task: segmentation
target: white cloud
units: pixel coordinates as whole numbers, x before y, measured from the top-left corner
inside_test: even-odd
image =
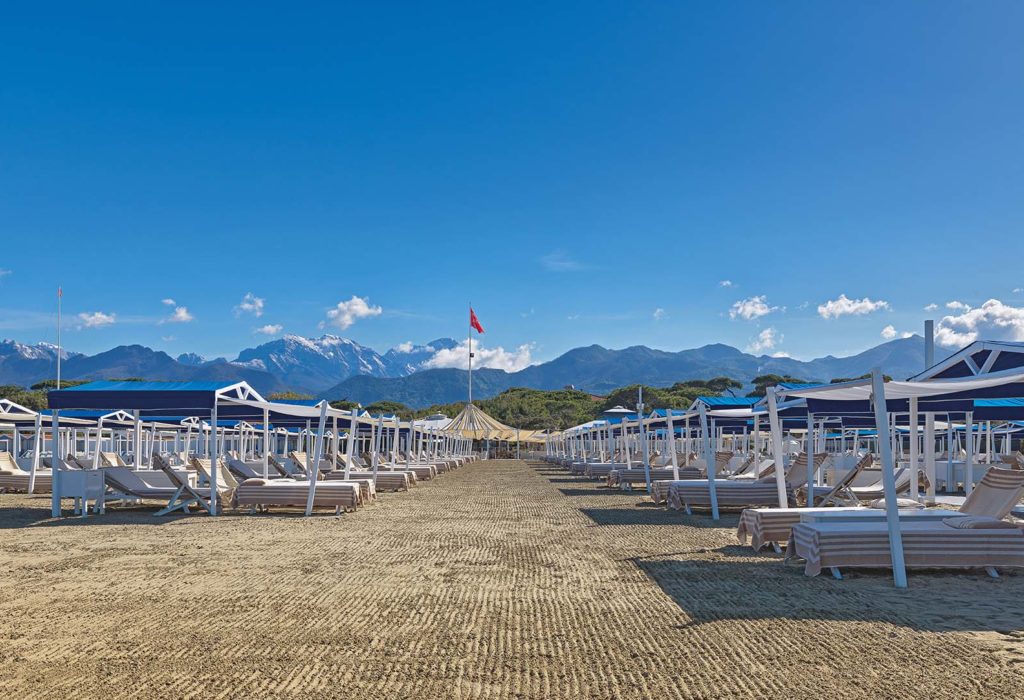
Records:
[[[159,321],[160,324],[169,323],[185,323],[193,321],[194,317],[185,306],[176,306],[172,314],[168,317]]]
[[[1024,308],[1009,306],[996,299],[990,299],[978,308],[967,307],[961,314],[946,316],[939,321],[935,331],[937,343],[947,347],[957,347],[966,345],[978,339],[997,340],[1024,341]]]
[[[556,250],[545,255],[540,258],[540,263],[542,267],[549,271],[558,272],[579,271],[584,267],[580,262],[570,257],[565,251],[560,250]]]
[[[98,311],[94,312],[84,312],[77,315],[80,323],[79,328],[98,328],[114,324],[116,321],[116,314],[112,313],[109,314]]]
[[[258,318],[263,315],[265,299],[257,297],[251,292],[247,292],[244,296],[240,304],[234,308],[236,316],[246,313],[250,313]]]
[[[168,306],[175,306],[176,304],[175,300],[171,298],[165,298],[161,300],[161,303]]]
[[[653,313],[653,317],[655,321],[659,321],[663,320],[666,316],[666,311],[662,308],[656,308]]]
[[[747,346],[747,351],[753,353],[762,353],[768,350],[774,349],[778,343],[782,343],[783,335],[778,333],[774,328],[769,327],[762,330],[758,335],[756,339]]]
[[[406,354],[412,352],[415,346],[411,341],[407,341],[395,346],[394,351],[398,353]]]
[[[1019,287],[1012,289],[1012,293],[1019,293],[1024,292],[1024,288]],[[10,270],[6,272],[9,274]],[[3,275],[1,274],[0,274],[1,277]]]
[[[828,301],[817,307],[818,313],[823,319],[834,319],[846,315],[865,315],[880,310],[890,308],[889,302],[880,300],[874,301],[867,297],[860,299],[850,299],[843,293],[837,299]]]
[[[789,358],[793,357],[787,352],[783,351],[778,351],[771,354],[771,357],[776,358]]]
[[[962,311],[966,312],[971,310],[970,306],[962,302],[954,300],[946,303],[946,308],[951,310],[958,311]]]
[[[475,342],[473,348],[474,357],[473,362],[474,368],[483,367],[493,368],[513,372],[523,369],[532,364],[531,354],[532,344],[524,344],[512,351],[507,351],[503,347],[487,348]],[[439,350],[428,360],[424,364],[424,368],[451,368],[468,369],[468,341],[462,341],[456,348]]]
[[[275,335],[280,334],[284,327],[280,324],[268,324],[254,329],[254,332],[266,335]]]
[[[0,268],[0,279],[1,279],[12,274],[12,270],[4,268]]]
[[[734,283],[730,280],[726,279],[722,280],[718,283],[720,287],[727,288],[734,287]]]
[[[883,328],[881,332],[881,336],[883,339],[890,340],[896,337],[898,334],[894,326],[890,324]]]
[[[573,314],[568,316],[567,315],[567,320],[572,321],[578,320],[581,316],[578,314]]]
[[[929,303],[931,304],[926,305],[923,310],[927,312],[935,311],[939,308],[937,304],[933,303]]]
[[[161,339],[165,342],[172,342],[176,340],[176,337],[172,335],[168,335],[170,336],[161,336]]]
[[[909,331],[905,331],[900,333],[900,337],[904,339],[910,338],[913,337],[914,333]]]
[[[730,318],[735,319],[738,317],[750,321],[780,310],[780,307],[774,306],[769,306],[766,295],[760,295],[741,300],[734,303],[729,311]]]
[[[383,310],[380,306],[372,306],[368,303],[368,299],[353,295],[350,300],[338,303],[335,307],[327,311],[327,322],[343,330],[352,326],[357,320],[381,315]]]

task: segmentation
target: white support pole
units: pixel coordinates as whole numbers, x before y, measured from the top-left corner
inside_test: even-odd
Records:
[[[321,409],[315,439],[313,443],[312,462],[307,462],[307,470],[309,477],[309,487],[305,513],[306,517],[311,516],[315,500],[315,490],[319,474],[319,464],[323,454],[323,446],[328,404],[326,400],[321,401]]]
[[[719,520],[719,511],[715,479],[717,475],[716,470],[717,466],[715,456],[712,450],[711,437],[709,433],[706,407],[703,402],[698,402],[699,408],[699,414],[702,438],[702,444],[707,470],[709,494],[713,520]]]
[[[667,409],[667,437],[666,444],[670,453],[673,472],[673,480],[679,480],[679,468],[675,445],[675,437],[672,408]]]
[[[52,482],[51,515],[56,518],[61,516],[61,501],[60,497],[61,487],[61,471],[59,468],[59,463],[56,457],[59,453],[59,409],[53,409],[51,415],[51,442],[52,462],[53,466],[52,473]],[[38,454],[40,445],[36,445],[36,450]]]
[[[211,463],[210,478],[211,483],[209,484],[210,494],[209,512],[211,516],[217,515],[218,488],[217,490],[218,478],[219,447],[217,434],[218,414],[218,401],[215,395],[211,414],[210,437],[209,447]]]
[[[778,414],[776,388],[771,386],[767,391],[767,399],[769,419],[772,441],[772,448],[774,459],[775,475],[780,509],[788,507],[788,500],[785,477],[785,458],[781,423]]]
[[[814,420],[812,412],[808,411],[807,416],[807,434],[805,443],[806,445],[807,463],[806,467],[807,471],[807,507],[813,506],[814,484],[815,467],[814,462]]]
[[[965,493],[969,494],[973,491],[974,461],[974,441],[973,412],[967,412],[965,418],[965,446],[966,450],[965,463]]]
[[[925,471],[927,482],[926,503],[930,505],[935,504],[936,490],[936,465],[935,442],[935,413],[926,411],[925,416],[924,445],[925,451]]]
[[[269,416],[269,409],[263,409],[263,450],[262,459],[263,475],[264,479],[269,479],[269,461],[270,439]]]
[[[35,417],[35,435],[33,443],[33,454],[30,469],[28,494],[32,494],[34,490],[36,475],[40,464],[43,428],[42,427],[42,415],[37,413]]]
[[[883,489],[885,494],[886,515],[894,582],[897,588],[907,588],[907,581],[897,499],[894,464],[889,433],[889,426],[882,371],[876,367],[872,372],[872,401],[874,405],[875,420],[879,438],[878,443],[882,464]]]
[[[919,465],[918,460],[919,456],[918,409],[918,397],[910,397],[909,402],[909,417],[910,439],[909,443],[910,497],[915,500],[920,500],[919,485]]]
[[[142,429],[140,415],[140,410],[133,410],[134,427],[133,442],[134,440],[133,451],[133,469],[137,471],[142,469],[143,465],[142,460],[142,454],[143,450],[142,443]]]

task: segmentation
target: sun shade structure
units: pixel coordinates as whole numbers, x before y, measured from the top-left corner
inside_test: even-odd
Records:
[[[476,440],[530,441],[534,439],[534,431],[521,430],[506,425],[484,412],[474,404],[470,403],[445,427],[446,431],[454,432],[465,438]]]

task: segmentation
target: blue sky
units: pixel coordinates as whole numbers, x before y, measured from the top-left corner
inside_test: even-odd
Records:
[[[478,310],[497,364],[550,359],[568,348],[593,343],[679,349],[714,342],[804,358],[856,352],[940,318],[947,342],[994,336],[1024,339],[1022,248],[1024,135],[1024,7],[1019,3],[585,3],[326,5],[100,3],[9,7],[0,30],[0,193],[0,336],[27,342],[53,339],[54,289],[64,284],[67,347],[88,353],[135,341],[163,350],[228,356],[280,333],[339,333],[376,348],[465,334],[468,301]]]

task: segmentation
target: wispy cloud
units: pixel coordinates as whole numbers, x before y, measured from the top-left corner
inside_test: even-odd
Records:
[[[531,351],[534,344],[524,344],[513,350],[507,350],[502,347],[488,348],[479,343],[473,343],[474,367],[483,367],[501,369],[510,372],[516,372],[532,364]],[[450,349],[442,349],[437,351],[434,356],[424,363],[424,368],[451,368],[468,369],[468,341],[462,341],[457,347]]]
[[[653,315],[653,319],[656,321],[660,321],[664,319],[667,315],[664,309],[659,307],[654,310]]]
[[[78,328],[99,328],[116,323],[116,314],[112,313],[107,313],[96,311],[94,312],[84,312],[77,314],[78,324]]]
[[[280,324],[269,324],[256,328],[253,332],[271,336],[280,334],[284,327]]]
[[[3,278],[12,274],[12,270],[5,268],[0,268],[0,279],[4,279]]]
[[[874,301],[867,297],[860,299],[850,299],[843,293],[837,298],[818,306],[818,314],[825,319],[835,319],[845,315],[866,315],[882,309],[890,309],[889,302],[880,300]]]
[[[236,317],[244,313],[248,313],[253,315],[258,318],[263,316],[265,299],[256,296],[251,292],[247,292],[240,303],[234,309]]]
[[[731,280],[725,279],[726,280],[722,280],[718,283],[719,287],[728,288],[734,287],[735,286],[733,282]]]
[[[584,265],[576,259],[572,258],[563,250],[555,250],[545,255],[540,258],[540,263],[543,268],[549,271],[556,272],[565,272],[578,271],[584,268]]]
[[[729,311],[729,315],[731,319],[741,318],[745,320],[753,320],[781,310],[781,307],[769,305],[766,295],[759,295],[738,301],[733,304]]]
[[[187,323],[193,321],[194,317],[185,306],[176,306],[170,316],[162,319],[157,323],[161,325],[167,323]]]
[[[168,306],[175,306],[176,304],[175,300],[172,298],[165,298],[161,300],[161,303]]]
[[[352,326],[358,319],[369,318],[381,315],[384,310],[379,306],[374,306],[369,303],[368,298],[364,298],[353,295],[350,300],[339,302],[334,308],[327,310],[327,324],[335,326],[341,330],[345,330]]]
[[[753,353],[761,353],[775,348],[777,344],[782,342],[784,338],[783,334],[778,333],[776,329],[770,327],[762,330],[755,339],[747,347],[747,351]]]
[[[924,311],[929,312],[937,310],[939,308],[938,305],[934,303],[931,303],[922,308]]]

